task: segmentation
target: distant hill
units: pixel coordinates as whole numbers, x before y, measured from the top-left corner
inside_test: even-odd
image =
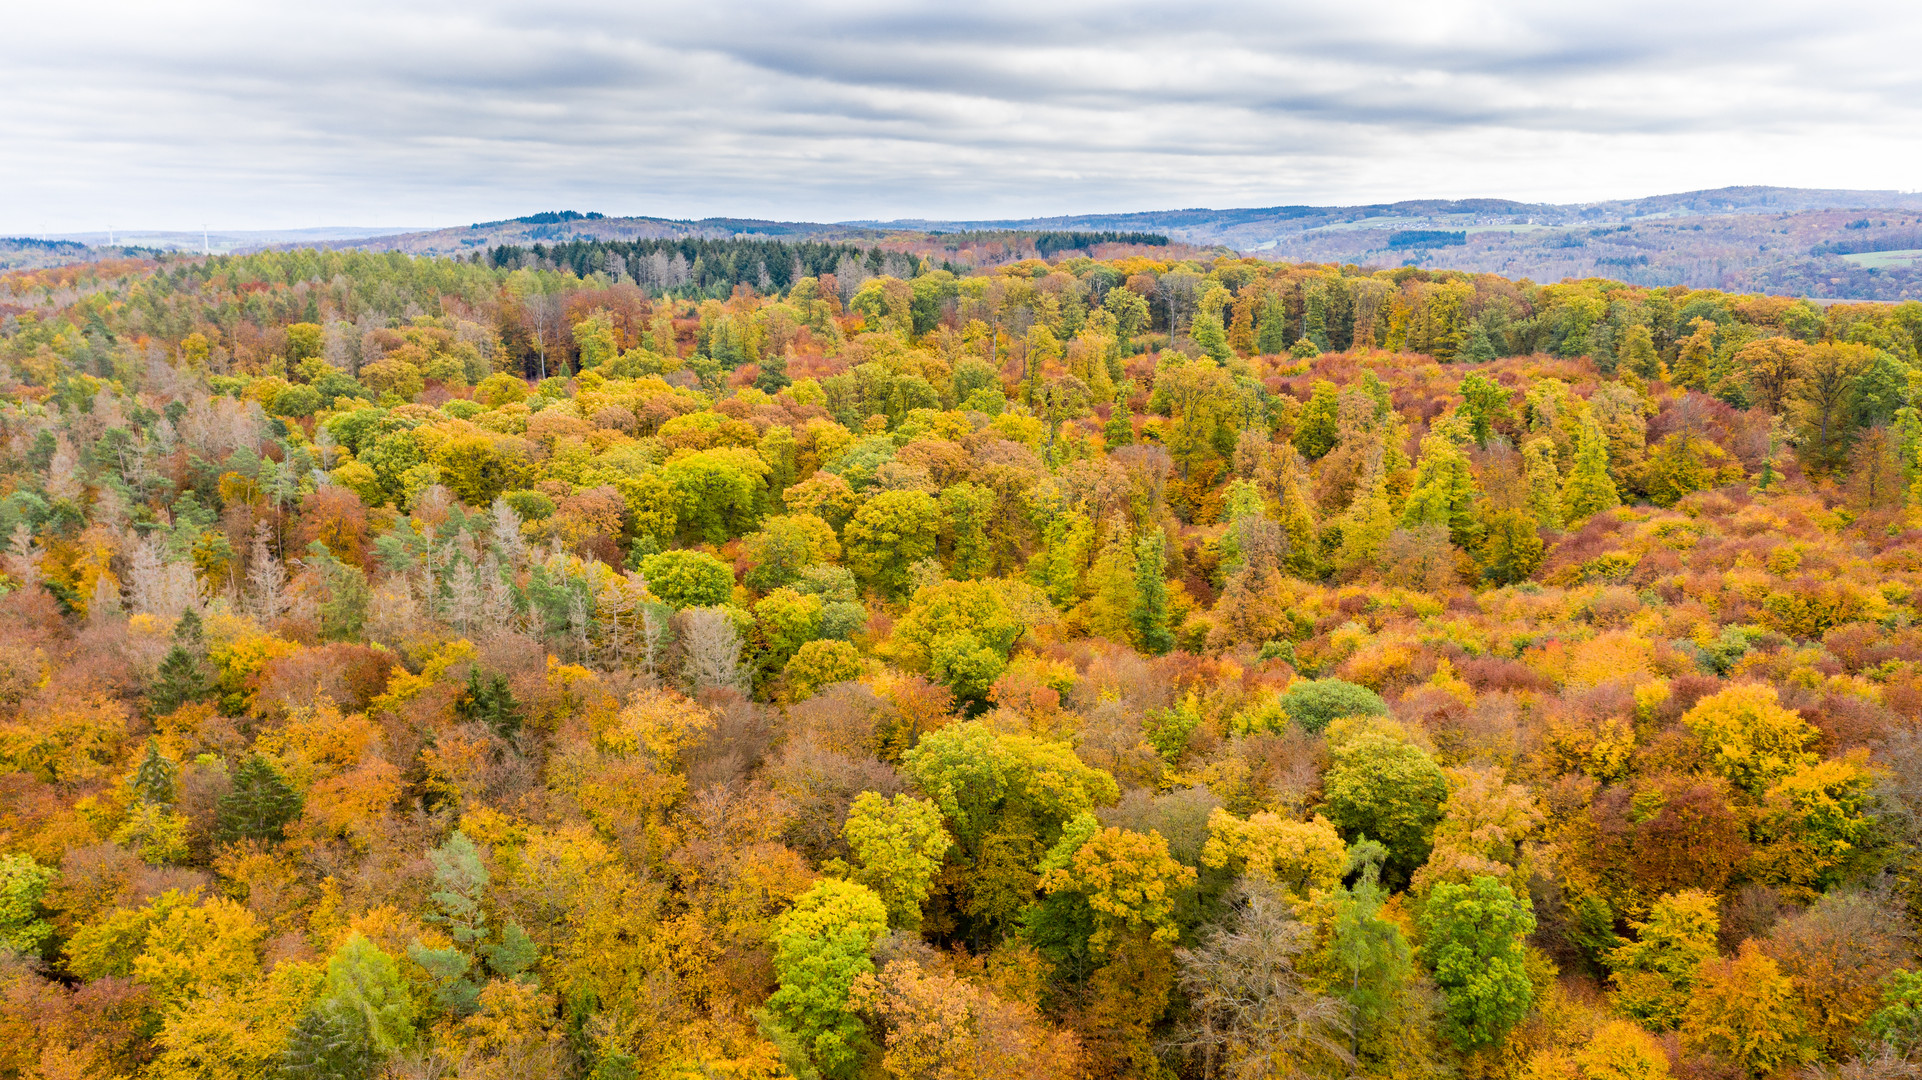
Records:
[[[1831,298],[1896,300],[1922,297],[1922,240],[1914,239],[1922,222],[1922,193],[1784,188],[1749,186],[1584,204],[1540,204],[1491,199],[1410,201],[1352,206],[1288,206],[1221,210],[1201,209],[956,222],[916,220],[842,223],[877,228],[1141,229],[1161,232],[1180,243],[1224,246],[1277,259],[1470,270],[1545,281],[1600,276],[1646,285],[1681,285]]]
[[[1922,193],[1743,186],[1630,199],[1576,204],[1527,203],[1501,199],[1419,200],[1363,205],[1170,210],[994,220],[862,220],[820,223],[737,218],[677,219],[552,211],[492,222],[377,235],[340,228],[307,230],[294,234],[219,233],[215,251],[314,245],[449,256],[578,240],[706,239],[747,237],[876,244],[939,233],[1014,230],[1084,230],[1158,233],[1182,245],[1226,247],[1275,259],[1469,270],[1544,281],[1599,276],[1645,285],[1671,285],[1860,300],[1922,299]],[[48,251],[9,252],[0,240],[0,267],[44,264]],[[152,234],[168,247],[195,250],[186,234]],[[144,243],[145,234],[126,234],[120,243]]]

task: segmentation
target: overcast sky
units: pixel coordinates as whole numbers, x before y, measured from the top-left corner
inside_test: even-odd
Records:
[[[680,217],[722,215],[817,220],[912,217],[958,218],[1475,196],[1561,201],[1640,196],[1732,184],[1914,189],[1922,186],[1922,7],[1911,3],[1480,2],[1259,3],[907,3],[548,2],[67,0],[10,6],[0,78],[0,232],[95,229],[457,224],[559,208]]]

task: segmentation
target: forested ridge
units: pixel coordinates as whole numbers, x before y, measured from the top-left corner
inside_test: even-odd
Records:
[[[578,241],[455,258],[302,250],[229,257],[110,260],[0,277],[0,1076],[28,1078],[1183,1078],[1349,1077],[1610,1080],[1916,1077],[1922,1070],[1922,625],[1922,303],[1855,305],[1625,284],[1262,262],[1113,233],[980,270],[918,250],[765,240]]]

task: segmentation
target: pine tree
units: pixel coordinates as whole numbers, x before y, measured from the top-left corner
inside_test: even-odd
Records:
[[[276,841],[283,838],[285,826],[300,815],[303,804],[301,796],[289,787],[274,763],[257,754],[250,757],[235,771],[230,792],[219,798],[216,810],[216,837],[223,843],[246,839]]]
[[[488,968],[498,975],[507,978],[521,977],[538,960],[538,946],[517,922],[509,921],[504,924],[500,943],[481,946],[479,950],[485,958]]]
[[[484,723],[503,739],[511,739],[519,730],[523,721],[522,709],[509,688],[505,677],[497,674],[484,681],[477,666],[469,669],[467,686],[455,706],[457,716],[464,721]]]
[[[754,382],[755,388],[771,395],[777,393],[791,384],[791,380],[787,373],[787,358],[784,352],[762,357],[759,366],[759,373]]]
[[[1151,654],[1163,654],[1173,647],[1174,641],[1169,628],[1169,594],[1164,576],[1166,563],[1165,536],[1160,528],[1149,527],[1136,542],[1136,602],[1133,612],[1134,627],[1141,648]]]
[[[149,691],[149,705],[152,716],[164,716],[172,713],[184,705],[205,698],[210,690],[209,682],[198,655],[177,639],[159,666],[155,680]]]
[[[1562,510],[1570,526],[1578,524],[1594,514],[1621,504],[1619,495],[1609,472],[1608,446],[1606,438],[1595,419],[1591,416],[1586,418],[1578,434],[1573,467],[1561,494]]]
[[[482,980],[474,973],[473,951],[484,951],[488,930],[482,905],[491,877],[469,837],[457,829],[441,847],[428,851],[438,889],[429,895],[439,912],[427,916],[429,921],[446,927],[455,944],[444,948],[429,948],[417,940],[409,949],[409,957],[429,972],[436,982],[436,1000],[440,1007],[459,1016],[471,1013],[478,1005]]]
[[[147,743],[145,757],[136,769],[131,785],[140,801],[159,806],[171,806],[176,799],[176,783],[179,767],[174,761],[162,754],[156,739],[150,737]]]
[[[328,960],[325,980],[316,1001],[291,1032],[281,1058],[280,1076],[305,1080],[373,1077],[384,1060],[414,1040],[416,1010],[394,959],[356,931]]]
[[[1351,1007],[1351,1049],[1357,1056],[1387,1037],[1386,1027],[1395,1016],[1403,988],[1412,971],[1412,955],[1398,923],[1382,914],[1389,891],[1379,883],[1380,868],[1388,853],[1382,845],[1362,838],[1349,849],[1349,874],[1360,874],[1352,886],[1331,890],[1328,938],[1321,957],[1325,969],[1331,973],[1330,989]]]
[[[1536,436],[1523,446],[1524,467],[1527,486],[1528,509],[1542,529],[1559,530],[1562,526],[1561,478],[1557,469],[1554,442],[1544,436]]]
[[[280,1056],[278,1076],[284,1080],[367,1080],[373,1076],[380,1059],[353,1024],[351,1017],[314,1007],[302,1016],[287,1037],[287,1044]]]

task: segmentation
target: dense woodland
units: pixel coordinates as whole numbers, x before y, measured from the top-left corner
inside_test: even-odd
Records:
[[[791,254],[777,242],[510,252],[450,259],[314,251],[91,264],[0,277],[0,1076],[25,1078],[869,1078],[1348,1077],[1627,1080],[1917,1076],[1922,1056],[1922,624],[1922,304],[1830,306],[1772,297],[1218,257],[1130,242],[955,274],[937,257],[867,248]]]

